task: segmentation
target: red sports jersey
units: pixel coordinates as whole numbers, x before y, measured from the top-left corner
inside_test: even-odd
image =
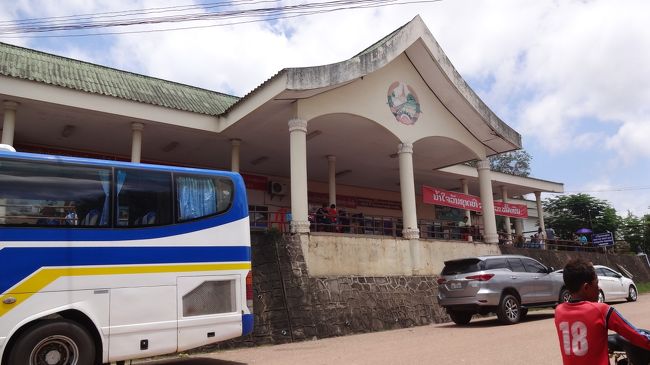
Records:
[[[555,311],[555,323],[558,334],[563,361],[563,365],[608,365],[608,330],[615,331],[633,344],[650,350],[650,337],[637,331],[635,327],[630,324],[613,308],[606,304],[582,301],[573,303],[565,303],[558,305]]]

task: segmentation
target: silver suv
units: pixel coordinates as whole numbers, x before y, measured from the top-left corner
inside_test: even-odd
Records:
[[[506,324],[514,324],[524,318],[531,307],[551,307],[568,298],[568,291],[564,286],[562,275],[553,272],[554,268],[545,266],[532,258],[516,255],[500,255],[496,256],[482,256],[446,261],[438,282],[438,303],[445,308],[453,321],[457,324],[468,324],[474,314],[487,314],[495,311],[499,320]]]

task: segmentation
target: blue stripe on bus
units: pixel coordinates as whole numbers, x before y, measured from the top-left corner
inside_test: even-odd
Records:
[[[42,267],[59,267],[105,265],[136,265],[179,263],[234,262],[250,262],[251,250],[249,246],[192,246],[188,247],[41,247],[25,248],[7,247],[0,249],[0,293],[3,293]]]

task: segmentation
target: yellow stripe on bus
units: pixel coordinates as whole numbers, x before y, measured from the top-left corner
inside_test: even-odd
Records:
[[[221,264],[200,264],[166,265],[130,266],[83,267],[49,268],[45,268],[40,270],[10,291],[17,294],[4,294],[0,296],[0,301],[3,301],[0,308],[0,318],[8,312],[48,285],[61,277],[82,276],[115,275],[148,274],[178,272],[221,271],[234,270],[251,270],[251,263],[223,263]],[[15,298],[15,302],[5,305],[4,300],[9,297]]]

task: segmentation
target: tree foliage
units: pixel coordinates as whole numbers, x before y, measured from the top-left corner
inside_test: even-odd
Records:
[[[622,223],[620,231],[621,235],[625,241],[629,243],[632,249],[637,252],[642,251],[647,253],[650,252],[650,214],[647,214],[641,217],[637,217],[630,212],[628,212],[627,216],[622,219]]]
[[[491,170],[494,171],[505,173],[517,176],[528,177],[530,174],[530,163],[532,159],[530,154],[523,150],[516,151],[513,151],[500,154],[489,157]],[[477,161],[475,160],[467,163],[468,166],[476,167]]]
[[[556,234],[565,239],[571,239],[573,234],[580,228],[589,228],[595,233],[600,233],[609,231],[615,234],[615,235],[622,223],[622,219],[616,214],[616,210],[606,201],[598,199],[587,194],[572,194],[546,199],[543,204],[546,213],[545,220],[545,226],[554,228]]]
[[[523,150],[519,150],[493,156],[489,158],[491,167],[491,170],[523,177],[528,177],[530,174],[530,164],[532,157],[530,154]]]

